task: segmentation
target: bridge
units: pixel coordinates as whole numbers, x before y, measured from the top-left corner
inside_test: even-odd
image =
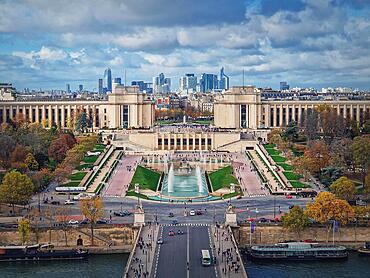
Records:
[[[230,227],[210,224],[191,223],[179,224],[161,224],[155,223],[140,226],[133,250],[132,250],[123,275],[124,278],[133,277],[151,277],[155,278],[168,277],[190,278],[197,277],[203,278],[208,277],[226,277],[239,278],[247,276],[240,254]],[[212,261],[212,265],[207,267],[202,265],[201,260],[201,250],[210,250]]]

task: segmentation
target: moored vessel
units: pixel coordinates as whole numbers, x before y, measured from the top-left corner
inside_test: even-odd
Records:
[[[365,242],[364,246],[358,249],[358,254],[362,256],[370,256],[370,242]]]
[[[348,253],[347,249],[343,246],[329,245],[315,243],[297,242],[290,242],[288,243],[282,243],[267,245],[263,245],[253,246],[248,249],[247,252],[248,257],[253,260],[316,260],[339,259],[343,259],[348,257]]]
[[[88,254],[88,251],[84,251],[79,249],[75,250],[55,250],[53,245],[49,244],[36,244],[38,245],[26,246],[0,246],[0,262],[25,261],[33,261],[56,260],[78,260],[87,258]]]

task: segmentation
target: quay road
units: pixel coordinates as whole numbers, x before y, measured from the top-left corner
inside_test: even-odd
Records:
[[[154,269],[154,277],[199,278],[207,278],[218,277],[217,269],[216,266],[203,267],[201,261],[201,250],[208,250],[211,252],[213,244],[211,241],[211,236],[210,227],[207,225],[187,224],[189,225],[161,226],[160,234],[164,243],[157,247],[157,261],[153,263]],[[170,231],[174,231],[175,235],[171,236],[169,234]],[[187,262],[189,262],[189,267],[187,267]],[[181,231],[180,235],[177,231]]]
[[[145,212],[146,221],[157,221],[162,224],[170,224],[175,219],[182,223],[213,223],[217,222],[222,223],[224,220],[224,215],[229,201],[225,201],[192,203],[183,204],[183,203],[153,202],[141,201]],[[289,206],[296,205],[303,207],[312,200],[309,198],[288,199],[283,196],[265,196],[263,197],[244,197],[238,200],[232,200],[231,203],[236,209],[238,221],[244,221],[248,218],[261,218],[259,217],[273,218],[274,212],[276,217],[289,210]],[[137,203],[136,199],[124,197],[120,198],[103,198],[105,211],[104,218],[109,220],[112,215],[112,223],[133,223],[133,216],[125,217],[117,217],[113,215],[113,211],[127,210],[132,211]],[[192,209],[196,210],[201,209],[204,214],[195,216],[184,216],[185,206],[187,211]],[[77,201],[74,205],[70,205],[70,215],[82,215]],[[67,197],[64,195],[54,195],[54,200],[60,200],[62,206]],[[41,211],[46,207],[56,208],[59,205],[41,204]],[[35,197],[31,205],[34,207],[38,207],[37,197]],[[174,218],[168,217],[170,212],[174,213]]]

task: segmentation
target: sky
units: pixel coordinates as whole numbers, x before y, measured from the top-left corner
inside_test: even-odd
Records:
[[[136,80],[152,81],[152,77],[162,72],[172,79],[173,88],[178,88],[178,79],[186,73],[219,73],[221,66],[225,67],[225,73],[230,76],[230,85],[242,85],[242,73],[244,68],[245,83],[262,87],[279,88],[279,81],[286,81],[292,86],[321,88],[343,86],[370,90],[370,0],[196,0],[4,0],[0,0],[0,82],[11,82],[18,89],[65,89],[67,82],[75,90],[80,83],[88,90],[97,90],[98,78],[102,78],[106,67],[111,67],[113,77],[123,77],[125,69],[127,81]]]

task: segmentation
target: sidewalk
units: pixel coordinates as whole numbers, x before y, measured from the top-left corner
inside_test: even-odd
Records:
[[[159,229],[159,225],[147,225],[143,227],[140,235],[138,235],[139,237],[137,246],[135,247],[135,251],[129,270],[127,277],[150,277],[157,243],[157,237]]]
[[[246,272],[245,274],[243,263],[240,259],[239,252],[235,247],[232,237],[229,232],[226,228],[218,228],[215,226],[211,226],[213,241],[215,246],[215,250],[214,254],[216,257],[216,263],[218,267],[218,272],[221,278],[223,277],[232,278],[238,278],[247,277]]]

